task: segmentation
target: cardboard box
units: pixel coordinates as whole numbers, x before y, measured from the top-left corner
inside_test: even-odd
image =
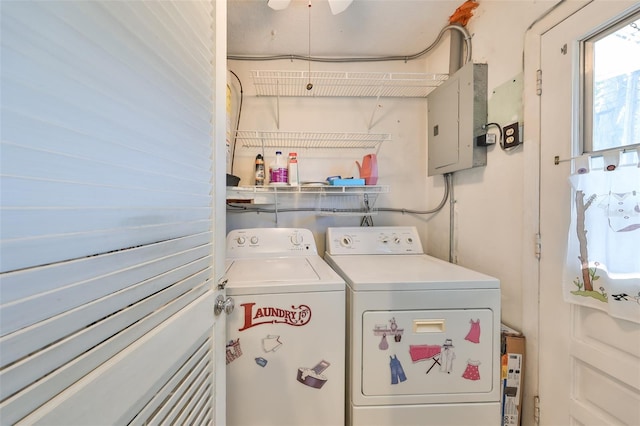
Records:
[[[525,337],[519,332],[503,324],[501,326],[501,353],[502,413],[502,426],[517,426],[521,425],[524,378],[525,352]]]

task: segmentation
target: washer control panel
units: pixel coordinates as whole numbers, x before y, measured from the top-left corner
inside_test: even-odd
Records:
[[[243,229],[233,230],[228,233],[226,241],[226,252],[227,258],[247,257],[256,256],[267,255],[271,256],[279,254],[288,256],[295,255],[306,255],[317,254],[317,249],[313,235],[310,230],[301,228],[253,228],[249,229]]]
[[[363,254],[367,255],[374,254],[424,254],[419,235],[415,227],[397,226],[382,226],[380,227],[342,227],[328,228],[326,235],[326,251],[330,254],[334,255],[347,254]]]

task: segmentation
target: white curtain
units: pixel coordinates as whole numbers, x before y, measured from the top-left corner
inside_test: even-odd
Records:
[[[607,311],[611,316],[640,323],[640,168],[634,164],[633,166],[621,166],[612,171],[579,169],[570,179],[573,188],[571,225],[569,230],[563,282],[566,301]]]

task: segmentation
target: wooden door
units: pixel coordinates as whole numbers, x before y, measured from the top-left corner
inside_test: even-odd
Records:
[[[634,2],[595,1],[560,21],[541,36],[541,63],[540,198],[540,221],[541,249],[539,284],[540,297],[539,368],[540,425],[593,424],[640,424],[640,326],[626,321],[613,319],[601,311],[565,303],[562,294],[562,273],[570,216],[571,193],[568,177],[571,172],[571,161],[554,164],[555,155],[565,160],[578,154],[577,126],[578,118],[577,108],[579,41],[597,29],[611,22],[634,6]]]

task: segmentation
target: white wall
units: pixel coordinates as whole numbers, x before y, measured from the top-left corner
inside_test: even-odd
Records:
[[[523,153],[526,148],[527,131],[525,122],[523,146],[508,152],[501,150],[499,146],[488,147],[487,166],[454,173],[455,220],[454,261],[465,266],[497,277],[501,280],[502,296],[502,321],[517,329],[522,329],[522,305],[527,302],[522,300],[522,251],[525,244],[533,244],[534,237],[529,241],[523,239],[523,226],[524,194]],[[505,118],[516,119],[523,116],[515,105],[501,105],[494,97],[500,96],[513,81],[520,78],[523,71],[523,48],[525,32],[532,23],[556,2],[543,1],[493,1],[481,2],[467,28],[473,37],[473,62],[488,63],[489,122],[498,117],[500,125],[510,124]],[[427,245],[429,253],[444,258],[448,247],[448,217],[441,213],[428,226],[429,240]],[[428,194],[438,190],[430,186]]]

